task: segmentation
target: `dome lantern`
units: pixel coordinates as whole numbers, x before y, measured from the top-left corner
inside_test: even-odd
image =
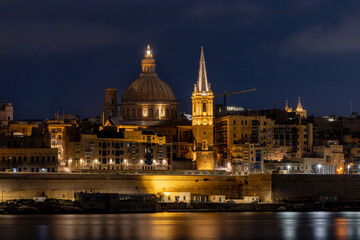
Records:
[[[142,73],[140,73],[140,77],[135,80],[127,87],[122,96],[121,103],[120,102],[121,112],[124,120],[172,120],[177,118],[177,102],[174,94],[170,86],[166,82],[159,78],[155,70],[155,59],[154,59],[149,44],[145,53],[145,58],[141,60],[142,69]]]

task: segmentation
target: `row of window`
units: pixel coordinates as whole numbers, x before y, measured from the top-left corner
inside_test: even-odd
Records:
[[[251,124],[257,126],[261,125],[261,122],[257,120],[253,120],[252,119]],[[241,125],[246,125],[248,124],[247,120],[241,120]],[[262,124],[263,126],[267,126],[265,125],[267,124],[265,120]],[[233,120],[233,125],[236,125],[236,120]]]
[[[169,117],[175,117],[176,113],[177,112],[173,109],[170,110],[168,109],[161,108],[159,113],[159,109],[155,109],[155,116],[152,108],[149,109],[149,110],[146,108],[144,108],[142,112],[140,108],[136,109],[123,109],[122,114],[123,112],[123,116],[128,117],[157,117],[159,116],[168,118]],[[131,114],[130,112],[131,110]]]
[[[8,171],[15,172],[58,172],[54,169],[56,168],[31,168],[30,171],[27,171],[27,168],[14,168],[10,169],[2,168],[3,173],[4,172]]]
[[[108,166],[102,166],[94,167],[90,167],[90,169],[99,170],[124,170],[128,169],[127,167],[119,166],[112,166],[106,165]],[[142,165],[141,170],[156,170],[156,167],[154,166],[143,166]],[[167,168],[168,169],[169,169],[168,165]]]
[[[30,156],[32,157],[22,156],[24,157],[20,156],[16,157],[17,156],[3,156],[2,159],[3,162],[7,161],[8,162],[27,162],[28,160],[31,162],[56,162],[56,157],[54,156],[46,156],[48,157],[42,156]]]
[[[99,142],[99,144],[98,144],[100,148],[105,148],[109,147],[116,148],[123,148],[125,144],[126,148],[127,147],[137,147],[139,146],[139,142],[135,142],[129,143],[131,142],[127,142],[124,144],[123,142]],[[142,142],[142,145],[144,146],[147,144],[144,142]],[[155,137],[153,137],[152,140],[155,140]],[[155,143],[152,143],[153,146],[155,146]],[[143,140],[145,140],[145,137],[143,137]]]
[[[117,151],[111,150],[113,151],[107,150],[109,151],[103,150],[99,150],[99,155],[105,156],[110,155],[111,152],[113,154],[111,155],[119,156],[124,154],[124,150],[115,150]],[[138,153],[139,151],[138,147],[136,152]],[[128,149],[128,152],[130,152],[130,149]]]

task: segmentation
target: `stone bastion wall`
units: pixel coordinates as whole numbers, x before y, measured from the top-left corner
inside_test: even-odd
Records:
[[[246,176],[204,176],[156,175],[126,175],[104,174],[86,174],[82,173],[76,174],[45,173],[0,173],[0,201],[4,201],[14,199],[31,198],[39,196],[43,194],[50,198],[69,199],[73,199],[74,192],[87,191],[109,193],[140,193],[161,194],[164,192],[190,192],[194,194],[215,195],[225,195],[229,199],[238,199],[244,196],[259,196],[262,202],[275,202],[284,200],[303,201],[317,201],[324,197],[336,197],[342,201],[360,201],[360,175],[329,175],[323,174],[315,175],[297,174],[271,175],[263,174]]]
[[[272,190],[271,197],[273,201],[285,200],[296,201],[308,201],[306,200],[315,201],[324,200],[324,196],[330,199],[335,199],[334,196],[340,201],[360,201],[360,175],[354,174],[284,174],[282,175],[272,175]]]
[[[141,193],[160,194],[164,192],[190,192],[194,194],[217,195],[226,195],[227,198],[236,199],[240,198],[244,195],[252,195],[260,196],[263,202],[270,200],[271,175],[256,175],[248,177],[220,176],[190,176],[168,175],[126,175],[104,174],[86,174],[34,173],[0,173],[0,201],[15,199],[33,198],[45,194],[48,198],[69,199],[73,199],[74,192],[87,191],[109,193]]]

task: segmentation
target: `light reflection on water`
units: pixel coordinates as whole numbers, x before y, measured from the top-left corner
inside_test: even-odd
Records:
[[[301,239],[360,239],[360,212],[311,212],[307,213],[295,212],[286,212],[272,213],[165,213],[143,214],[79,215],[0,215],[0,240],[17,239],[25,240],[30,239],[80,240],[87,239],[94,240],[117,239],[153,239],[160,240],[171,239],[175,240],[180,239],[282,239],[290,240]]]

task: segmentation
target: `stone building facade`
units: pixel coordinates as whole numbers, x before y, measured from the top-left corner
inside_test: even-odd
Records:
[[[0,171],[13,172],[57,172],[59,163],[58,158],[57,149],[49,148],[0,148]]]
[[[117,116],[118,114],[118,102],[117,93],[118,89],[113,89],[109,88],[104,90],[104,105],[103,122],[105,122],[110,119]]]
[[[128,131],[124,130],[119,132],[107,131],[105,130],[96,134],[81,134],[81,138],[79,142],[68,142],[66,149],[66,162],[71,171],[79,171],[104,170],[108,171],[129,170],[167,170],[171,169],[172,161],[172,151],[171,144],[167,143],[165,137],[157,135],[152,131],[140,130]]]
[[[231,149],[238,147],[240,147],[244,144],[255,144],[263,148],[262,153],[264,156],[268,152],[272,151],[274,144],[274,121],[263,116],[244,116],[236,115],[232,116],[230,115],[215,119],[215,145],[218,158],[222,164],[232,161]]]
[[[2,103],[0,103],[0,123],[5,122],[13,121],[13,107],[12,103],[4,102]]]

